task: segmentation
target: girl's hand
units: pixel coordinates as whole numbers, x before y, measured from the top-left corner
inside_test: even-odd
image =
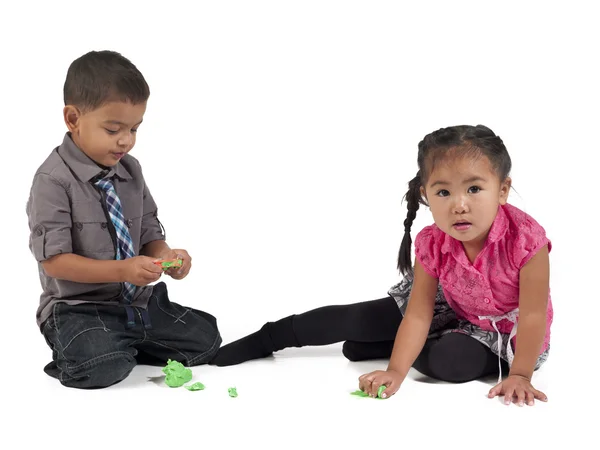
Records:
[[[523,406],[525,401],[530,406],[534,406],[534,399],[546,402],[548,397],[542,392],[535,389],[528,378],[518,375],[509,375],[505,380],[498,384],[489,391],[488,397],[491,398],[504,394],[504,402],[507,406],[513,401],[520,406]]]
[[[385,398],[389,397],[397,392],[404,378],[397,372],[392,370],[382,371],[379,370],[363,375],[359,377],[359,389],[373,397],[377,396],[380,386],[385,385],[386,389],[382,393],[381,398]]]

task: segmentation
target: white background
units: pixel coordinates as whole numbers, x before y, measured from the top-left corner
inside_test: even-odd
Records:
[[[30,443],[50,448],[176,448],[223,448],[247,446],[306,448],[377,446],[431,448],[476,445],[492,449],[559,442],[580,443],[593,432],[586,408],[597,408],[597,267],[598,243],[596,237],[599,103],[598,28],[594,2],[406,2],[322,1],[118,2],[3,2],[0,8],[2,169],[4,190],[2,215],[3,257],[1,402],[9,419],[0,423],[4,442]],[[360,374],[383,367],[387,362],[347,363],[338,346],[284,351],[269,359],[227,368],[195,367],[194,380],[207,384],[207,391],[193,393],[146,381],[161,374],[159,368],[138,367],[126,381],[106,390],[84,391],[64,388],[41,370],[52,356],[34,322],[40,289],[35,262],[29,250],[25,205],[34,171],[63,139],[62,88],[69,63],[89,50],[119,50],[144,73],[152,93],[133,155],[140,159],[172,247],[185,247],[195,259],[192,272],[184,282],[167,281],[172,300],[216,314],[225,344],[255,330],[267,321],[327,304],[349,303],[383,297],[399,279],[395,266],[406,210],[401,198],[416,170],[417,143],[429,132],[450,125],[483,123],[502,137],[513,159],[511,202],[537,218],[553,241],[551,285],[555,311],[550,359],[533,381],[551,400],[531,408],[506,407],[484,397],[494,380],[455,385],[428,382],[413,372],[396,396],[384,402],[350,397]],[[428,210],[420,211],[413,231],[432,222]],[[236,385],[241,396],[230,400],[226,387]]]

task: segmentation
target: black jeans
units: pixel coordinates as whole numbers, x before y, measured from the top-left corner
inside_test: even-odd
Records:
[[[179,361],[187,366],[199,365],[209,362],[217,352],[222,342],[215,317],[205,312],[181,306],[169,300],[166,285],[161,282],[154,286],[147,312],[137,307],[133,308],[136,319],[135,326],[128,328],[125,308],[121,306],[107,306],[99,304],[87,304],[69,305],[62,303],[56,304],[52,315],[44,324],[42,332],[53,353],[53,361],[44,368],[47,374],[58,379],[64,386],[80,388],[104,388],[119,382],[126,378],[136,364],[165,365],[168,359]]]

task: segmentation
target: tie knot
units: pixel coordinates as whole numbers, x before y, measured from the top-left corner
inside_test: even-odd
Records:
[[[111,179],[107,178],[103,178],[98,180],[95,182],[95,185],[106,191],[113,189],[114,189]]]

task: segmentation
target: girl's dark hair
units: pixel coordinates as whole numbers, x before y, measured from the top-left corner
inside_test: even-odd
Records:
[[[488,127],[481,125],[473,126],[463,125],[443,128],[428,134],[418,145],[418,173],[408,184],[408,190],[404,197],[407,202],[408,213],[404,225],[404,234],[398,256],[398,269],[403,275],[412,274],[413,270],[411,255],[412,240],[410,230],[420,204],[427,206],[425,199],[421,196],[420,188],[425,186],[430,175],[436,163],[449,157],[473,157],[484,156],[488,158],[493,169],[501,180],[505,180],[509,175],[511,168],[511,160],[503,141]]]
[[[149,98],[150,92],[149,87],[142,74],[133,63],[119,53],[112,51],[90,51],[72,62],[68,70],[64,86],[64,105],[73,105],[85,112],[93,111],[109,101],[116,101],[129,102],[135,105],[145,102]]]

